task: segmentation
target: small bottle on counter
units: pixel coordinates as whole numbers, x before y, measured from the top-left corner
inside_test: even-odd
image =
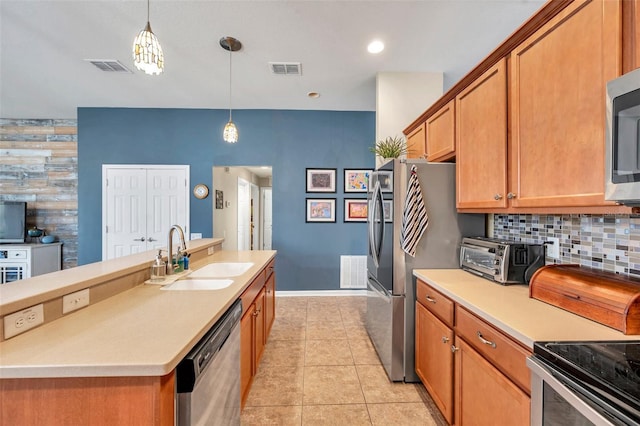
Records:
[[[161,252],[163,250],[159,250],[157,254],[153,264],[152,263],[151,270],[150,281],[154,283],[160,283],[164,281],[166,274],[166,265],[162,257]]]
[[[189,268],[189,254],[185,254],[187,255],[184,255],[182,259],[183,259],[183,266],[184,270],[188,270]]]
[[[174,273],[179,273],[184,271],[184,260],[183,262],[184,257],[180,254],[175,257],[173,257]]]

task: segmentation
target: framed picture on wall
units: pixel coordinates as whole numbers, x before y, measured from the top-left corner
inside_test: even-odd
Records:
[[[306,222],[336,222],[335,213],[336,199],[334,198],[315,199],[307,198],[306,201]]]
[[[215,208],[218,209],[223,209],[223,205],[224,201],[223,192],[222,190],[215,190]]]
[[[344,222],[367,222],[368,207],[368,203],[367,199],[344,199]]]
[[[369,181],[372,171],[373,170],[359,169],[344,169],[344,186],[345,184],[344,193],[353,192],[365,192],[369,191]]]
[[[306,168],[306,192],[336,192],[336,168],[330,168],[314,169]]]

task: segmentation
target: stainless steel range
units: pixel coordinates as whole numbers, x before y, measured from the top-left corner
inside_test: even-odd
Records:
[[[554,342],[534,344],[534,355],[526,361],[532,372],[531,407],[532,426],[573,425],[577,426],[588,425],[640,425],[640,341],[606,341],[602,342]]]

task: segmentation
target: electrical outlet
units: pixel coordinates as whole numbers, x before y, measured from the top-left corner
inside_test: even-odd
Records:
[[[86,289],[79,291],[63,296],[63,315],[73,311],[89,305],[90,300],[89,297],[89,289]]]
[[[44,319],[43,304],[39,304],[15,313],[8,315],[4,317],[4,334],[5,340],[35,327],[43,323]]]
[[[208,247],[207,252],[208,255],[212,255],[214,252],[214,248],[215,247],[212,246]]]
[[[190,236],[190,240],[201,239],[202,239],[202,233],[191,233]]]
[[[546,240],[552,244],[546,244],[546,255],[551,258],[554,259],[559,259],[560,257],[560,249],[559,238],[554,237],[550,237]]]

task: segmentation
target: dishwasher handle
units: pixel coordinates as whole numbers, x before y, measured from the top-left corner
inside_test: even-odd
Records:
[[[242,304],[239,298],[212,327],[176,367],[176,387],[178,393],[187,393],[192,391],[198,381],[199,376],[203,374],[215,356],[224,345],[231,334],[239,323],[242,313]]]

